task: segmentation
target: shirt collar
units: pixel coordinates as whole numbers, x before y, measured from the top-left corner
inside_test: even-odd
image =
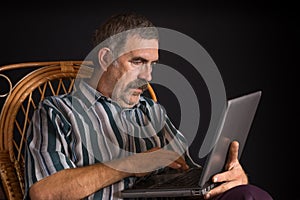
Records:
[[[97,101],[101,98],[107,98],[87,83],[86,81],[82,80],[76,84],[74,85],[74,89],[73,96],[80,99],[84,102],[88,109],[92,106],[94,106]]]

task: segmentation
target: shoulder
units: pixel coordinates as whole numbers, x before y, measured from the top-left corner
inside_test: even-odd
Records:
[[[63,94],[61,95],[48,96],[44,98],[44,99],[39,102],[39,104],[38,108],[41,109],[39,108],[49,109],[54,108],[59,109],[60,107],[64,107],[68,105],[69,104],[71,103],[67,103],[72,101],[72,100],[69,94]]]

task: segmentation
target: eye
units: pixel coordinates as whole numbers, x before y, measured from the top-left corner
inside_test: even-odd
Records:
[[[147,63],[147,60],[139,58],[135,58],[137,59],[133,59],[129,62],[131,63],[133,67],[141,67]]]
[[[141,60],[132,60],[131,63],[135,66],[140,66],[144,65],[144,62]]]
[[[152,63],[150,64],[148,60],[141,58],[135,58],[137,59],[133,59],[129,61],[132,65],[134,67],[140,67],[147,66],[149,63],[151,68],[152,67],[156,65],[157,63],[157,61],[150,62]]]

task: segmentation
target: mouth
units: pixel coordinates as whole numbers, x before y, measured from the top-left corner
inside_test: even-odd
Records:
[[[141,95],[144,91],[148,89],[148,87],[146,83],[145,85],[139,86],[141,87],[133,88],[131,88],[135,91],[132,93],[132,95],[137,96]]]
[[[132,90],[134,91],[134,95],[139,95],[143,93],[144,91],[148,89],[148,82],[144,81],[138,81],[140,80],[133,82],[128,85],[126,90]]]

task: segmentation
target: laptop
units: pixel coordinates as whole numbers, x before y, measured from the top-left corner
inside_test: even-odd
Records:
[[[212,176],[222,171],[225,164],[230,143],[235,140],[239,142],[239,153],[238,158],[240,159],[247,137],[259,103],[262,91],[256,91],[251,93],[234,98],[227,101],[227,105],[219,128],[217,132],[215,144],[207,156],[204,166],[200,168],[191,168],[187,171],[182,172],[166,167],[158,173],[153,173],[136,181],[132,187],[121,191],[121,198],[146,198],[169,197],[195,197],[199,198],[213,188],[217,186],[217,184],[211,182]]]

